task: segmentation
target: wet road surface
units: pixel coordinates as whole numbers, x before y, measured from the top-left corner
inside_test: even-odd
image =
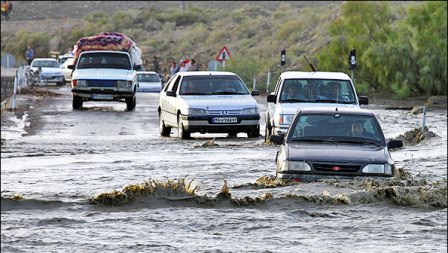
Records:
[[[447,242],[447,116],[446,111],[428,111],[426,125],[437,137],[391,152],[397,167],[408,174],[400,178],[381,180],[358,179],[352,180],[330,180],[312,183],[291,183],[283,185],[273,183],[275,156],[278,146],[264,144],[264,138],[247,139],[245,134],[240,134],[235,138],[228,138],[226,134],[193,134],[191,140],[178,140],[174,128],[169,139],[158,134],[157,93],[138,93],[136,110],[127,112],[125,103],[85,102],[83,110],[72,110],[70,88],[65,86],[47,88],[61,95],[38,98],[28,95],[21,95],[17,98],[20,109],[15,112],[4,112],[2,116],[1,189],[2,252],[209,252],[446,252]],[[421,115],[414,115],[404,110],[387,110],[381,105],[368,105],[378,117],[387,138],[392,138],[421,126]],[[143,185],[144,191],[128,190],[117,206],[103,204],[98,197],[103,193],[125,192],[124,187]],[[264,132],[265,97],[257,97],[262,114],[260,134]],[[210,147],[203,145],[213,137],[217,145]]]

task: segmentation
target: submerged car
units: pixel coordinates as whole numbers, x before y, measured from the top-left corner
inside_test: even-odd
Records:
[[[240,132],[247,133],[249,138],[255,138],[259,136],[260,126],[259,122],[260,118],[258,106],[256,100],[251,96],[260,94],[256,90],[251,93],[238,75],[232,72],[216,71],[190,71],[188,72],[179,72],[169,79],[165,87],[159,94],[159,107],[158,105],[160,133],[163,136],[169,136],[171,132],[171,128],[178,128],[178,138],[184,139],[189,138],[191,133],[195,132],[206,133],[227,133],[230,135],[235,135]]]
[[[64,77],[64,76],[61,70],[61,67],[57,60],[53,58],[34,58],[30,65],[30,69],[34,72],[37,73],[38,71],[39,75],[39,83],[40,85],[44,85],[48,83],[56,83],[57,85],[61,85],[65,84]]]
[[[137,77],[138,87],[137,91],[142,92],[160,92],[162,88],[162,81],[158,74],[158,73],[151,71],[138,71],[137,73]]]
[[[382,129],[375,115],[370,110],[333,107],[334,108],[306,108],[299,110],[292,121],[286,135],[271,135],[270,141],[281,145],[276,157],[276,176],[280,179],[290,179],[296,181],[314,181],[318,179],[337,178],[353,178],[358,176],[385,177],[393,177],[395,166],[388,149],[403,147],[402,140],[390,140],[386,142]]]

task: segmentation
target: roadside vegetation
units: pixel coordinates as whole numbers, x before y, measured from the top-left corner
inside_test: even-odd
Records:
[[[233,71],[242,77],[248,86],[252,87],[254,76],[258,90],[266,91],[268,72],[270,72],[269,90],[272,90],[281,71],[290,70],[310,71],[304,55],[321,71],[341,71],[351,75],[348,66],[348,55],[351,49],[357,49],[357,66],[355,74],[356,87],[361,95],[372,93],[392,94],[398,98],[413,96],[447,95],[447,2],[387,2],[355,1],[341,2],[336,1],[323,5],[310,6],[301,8],[292,8],[288,2],[280,2],[276,9],[271,10],[250,4],[231,10],[227,9],[188,7],[184,10],[174,8],[161,10],[151,6],[145,9],[131,9],[110,13],[100,10],[84,16],[82,24],[71,29],[62,29],[56,34],[50,34],[45,31],[18,31],[14,34],[2,33],[1,44],[2,55],[7,52],[15,55],[19,62],[23,61],[24,50],[28,44],[34,45],[37,57],[47,57],[49,51],[59,51],[63,53],[80,38],[93,35],[106,31],[122,32],[135,41],[142,50],[145,68],[151,69],[152,58],[156,55],[162,60],[162,71],[168,72],[170,59],[181,60],[187,58],[194,59],[205,68],[209,61],[214,59],[223,46],[227,46],[233,58],[225,64],[225,70]],[[286,49],[286,66],[280,67],[280,53],[282,49]]]

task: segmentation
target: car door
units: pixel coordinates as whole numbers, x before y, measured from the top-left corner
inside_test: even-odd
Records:
[[[177,89],[182,76],[178,75],[177,77],[173,78],[173,80],[169,83],[164,95],[162,103],[161,108],[163,112],[163,119],[166,123],[167,124],[173,127],[177,127],[177,114],[178,104],[177,102],[178,98]]]
[[[267,106],[268,113],[270,124],[271,122],[271,126],[274,126],[273,118],[277,107],[279,103],[278,102],[279,98],[278,97],[280,89],[282,82],[283,81],[281,77],[279,78],[273,93],[274,94],[277,96],[276,100],[278,101],[275,103],[269,102]]]

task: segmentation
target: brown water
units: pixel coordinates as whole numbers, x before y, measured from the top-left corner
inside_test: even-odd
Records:
[[[174,129],[171,138],[159,137],[156,109],[157,94],[149,93],[139,94],[135,112],[126,112],[124,103],[85,103],[86,110],[72,111],[69,87],[53,88],[62,95],[34,101],[28,109],[29,96],[20,96],[21,113],[6,112],[2,117],[1,189],[1,252],[265,252],[447,252],[447,110],[427,111],[426,125],[436,136],[391,152],[399,172],[396,178],[381,180],[368,179],[332,180],[310,183],[279,182],[274,180],[274,159],[278,146],[264,144],[263,137],[248,140],[243,133],[236,138],[228,138],[224,135],[194,135],[192,140],[177,140]],[[385,105],[369,105],[379,119],[387,138],[393,138],[422,126],[422,114],[414,115],[405,110],[387,110]],[[262,113],[266,107],[265,100],[258,98]],[[214,136],[215,146],[205,145]]]

